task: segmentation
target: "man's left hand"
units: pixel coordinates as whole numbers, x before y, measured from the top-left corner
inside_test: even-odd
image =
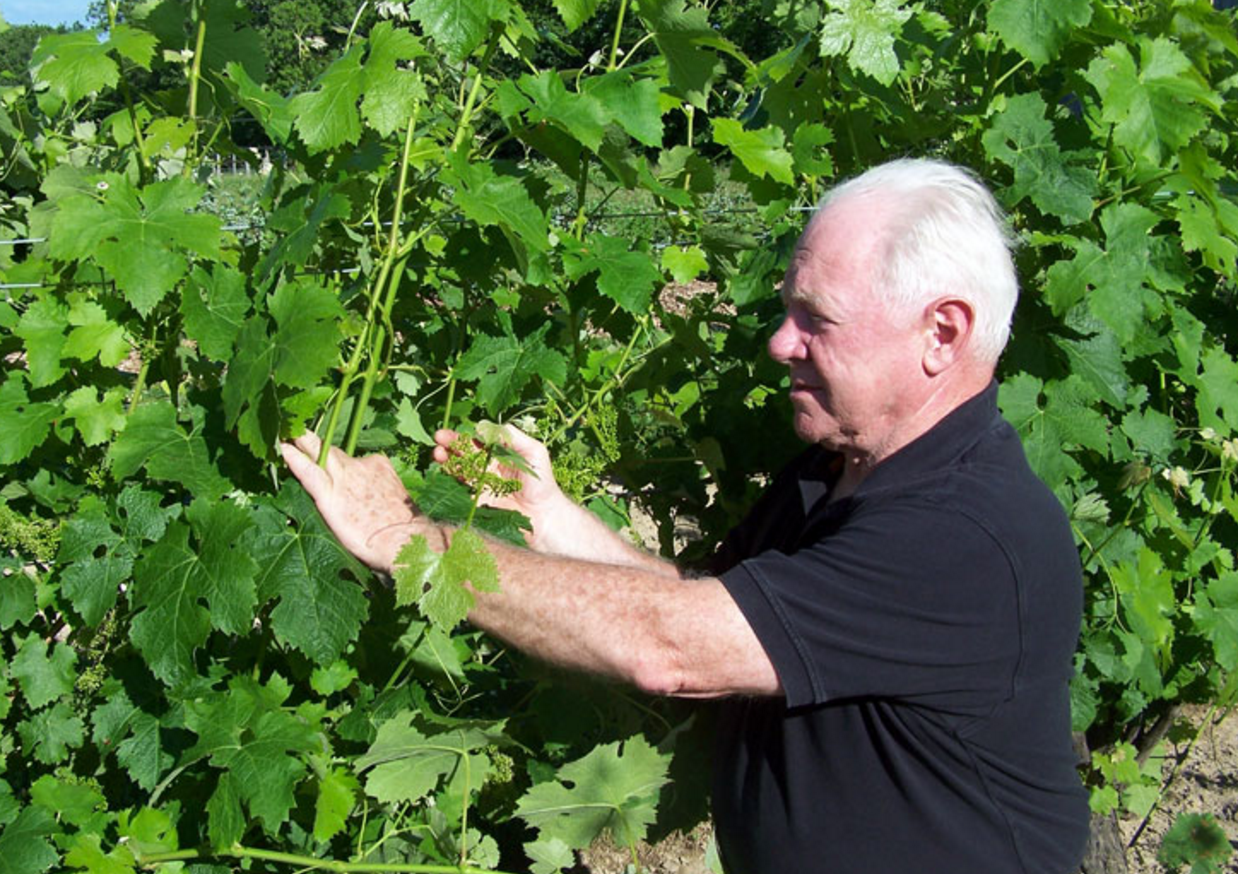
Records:
[[[438,529],[425,517],[420,515],[390,462],[384,455],[373,455],[355,458],[334,447],[329,452],[325,469],[317,464],[322,442],[314,433],[308,432],[289,443],[281,443],[280,450],[289,468],[314,500],[321,515],[343,546],[359,559],[374,569],[390,573],[398,551],[413,534],[430,535],[431,546],[438,548],[442,539],[432,536]]]

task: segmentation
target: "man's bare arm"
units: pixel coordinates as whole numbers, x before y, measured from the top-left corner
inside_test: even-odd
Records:
[[[630,548],[603,526],[605,533],[578,528],[554,534],[566,542],[590,543],[589,553],[615,558],[590,561],[532,551],[494,542],[488,544],[498,564],[501,592],[479,593],[469,621],[530,654],[558,665],[624,680],[652,693],[705,698],[730,694],[779,694],[777,674],[752,630],[721,582],[715,579],[682,580],[664,563],[623,562]],[[398,550],[414,534],[426,535],[434,548],[445,548],[451,533],[417,514],[389,462],[378,456],[354,459],[333,448],[325,471],[316,465],[317,439],[308,434],[282,449],[290,468],[310,492],[323,517],[345,546],[374,568],[390,573]],[[562,508],[553,512],[541,510],[542,525],[584,526],[586,521]],[[623,549],[611,554],[616,541]]]

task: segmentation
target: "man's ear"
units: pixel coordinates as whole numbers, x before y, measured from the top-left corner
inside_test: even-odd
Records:
[[[924,312],[924,323],[927,342],[922,362],[926,374],[930,376],[938,375],[966,356],[974,321],[974,310],[970,302],[956,298],[939,298],[928,305]]]

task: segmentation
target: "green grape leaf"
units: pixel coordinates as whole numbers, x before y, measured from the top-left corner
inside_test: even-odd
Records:
[[[1111,578],[1121,596],[1123,613],[1129,625],[1146,647],[1159,657],[1169,657],[1175,634],[1173,618],[1177,610],[1172,575],[1166,570],[1160,557],[1150,549],[1145,548],[1140,551],[1137,562],[1122,561],[1111,570]]]
[[[182,483],[193,494],[207,500],[220,498],[231,488],[229,482],[220,475],[210,457],[206,443],[201,434],[203,424],[201,411],[195,408],[191,430],[186,434],[177,421],[176,410],[166,400],[140,406],[129,415],[127,425],[109,448],[108,457],[113,475],[118,481],[130,476],[143,466],[153,479]]]
[[[662,284],[662,274],[648,254],[630,250],[628,241],[620,237],[592,233],[573,257],[564,257],[564,267],[569,278],[575,280],[596,271],[598,290],[630,313],[639,314],[648,310],[655,289]]]
[[[24,384],[24,375],[11,373],[0,387],[0,464],[13,464],[25,458],[46,439],[51,424],[59,414],[57,405],[49,403],[34,403],[29,401]]]
[[[728,148],[755,177],[762,178],[766,176],[789,185],[794,184],[793,157],[785,148],[784,136],[781,129],[771,126],[756,130],[746,130],[739,121],[722,118],[713,120],[713,137],[715,142]]]
[[[1004,415],[1019,432],[1031,466],[1052,490],[1083,470],[1069,452],[1076,447],[1087,448],[1107,457],[1109,450],[1109,440],[1105,418],[1093,408],[1097,396],[1080,377],[1073,375],[1064,381],[1044,383],[1028,373],[1020,373],[1003,381],[999,391],[999,402]],[[1039,400],[1043,391],[1045,402]]]
[[[504,176],[496,176],[490,166],[478,164],[460,168],[459,182],[461,187],[453,193],[454,202],[466,216],[482,226],[498,226],[513,233],[524,244],[542,253],[549,249],[548,229],[545,215],[532,200],[528,192],[518,179]]]
[[[1220,871],[1233,853],[1233,848],[1225,828],[1220,825],[1212,814],[1179,813],[1163,839],[1156,858],[1170,870],[1177,870],[1180,865],[1191,865],[1190,874],[1213,874]]]
[[[80,195],[63,200],[52,222],[49,251],[60,260],[75,260],[92,253],[96,262],[111,274],[128,301],[143,315],[148,315],[174,285],[184,277],[188,264],[183,249],[214,260],[221,257],[221,222],[216,216],[194,211],[206,189],[182,177],[154,182],[139,191],[125,176],[108,176],[102,203]]]
[[[357,792],[360,788],[356,780],[349,772],[339,768],[333,768],[318,783],[318,793],[315,803],[314,836],[317,840],[327,842],[344,829],[349,815],[355,805]]]
[[[563,869],[572,867],[576,862],[575,854],[571,848],[563,841],[557,838],[540,838],[535,841],[524,844],[524,850],[532,863],[530,870],[533,874],[559,874]]]
[[[725,71],[725,65],[712,48],[738,54],[730,43],[718,35],[709,24],[707,9],[697,6],[687,8],[684,0],[641,0],[638,10],[667,65],[667,71],[671,87],[697,108],[708,109],[708,97],[714,80]]]
[[[137,784],[147,791],[153,791],[162,776],[175,765],[175,757],[168,751],[163,726],[158,717],[135,708],[126,724],[129,733],[116,746],[117,761]]]
[[[1106,234],[1106,246],[1104,250],[1087,240],[1070,240],[1069,245],[1076,251],[1073,260],[1054,263],[1047,272],[1046,294],[1055,313],[1061,313],[1086,297],[1089,311],[1113,330],[1120,342],[1129,343],[1145,325],[1148,318],[1159,313],[1162,306],[1159,295],[1147,286],[1148,266],[1152,258],[1148,234],[1160,218],[1149,209],[1134,203],[1110,205],[1101,212],[1100,223]]]
[[[273,338],[274,360],[273,377],[278,384],[295,388],[308,388],[316,385],[337,361],[340,336],[337,320],[344,314],[336,294],[315,279],[304,277],[292,282],[282,284],[268,300],[268,308],[277,325]]]
[[[260,85],[252,79],[241,64],[233,61],[226,64],[224,71],[226,79],[232,86],[238,103],[256,119],[273,142],[283,145],[289,141],[294,121],[294,117],[289,99]]]
[[[1084,222],[1091,216],[1096,188],[1096,175],[1083,166],[1069,166],[1059,147],[1051,123],[1045,116],[1048,108],[1040,94],[1035,92],[1010,98],[1004,111],[995,115],[993,125],[981,138],[988,157],[1012,168],[1015,182],[1002,194],[1008,204],[1013,205],[1028,197],[1040,210],[1061,218],[1065,224]]]
[[[1222,212],[1227,206],[1223,200],[1216,207],[1200,197],[1181,193],[1172,203],[1177,211],[1176,218],[1181,231],[1183,248],[1187,251],[1201,253],[1205,264],[1216,272],[1227,275],[1233,275],[1235,268],[1235,260],[1238,255],[1238,245],[1231,234],[1227,233],[1226,223],[1222,218]],[[1233,227],[1238,227],[1238,220],[1228,223]]]
[[[391,23],[384,21],[375,26],[369,36],[369,55],[364,66],[364,95],[361,106],[361,113],[366,122],[384,138],[407,124],[415,106],[427,100],[427,93],[419,72],[399,68],[400,63],[423,55],[424,51],[416,38],[408,31],[394,29]]]
[[[1111,44],[1089,66],[1084,75],[1102,98],[1101,118],[1114,126],[1113,135],[1115,144],[1128,150],[1138,159],[1158,167],[1189,142],[1206,124],[1204,109],[1219,110],[1220,98],[1202,80],[1189,59],[1175,43],[1164,37],[1153,40],[1139,39],[1140,59],[1138,67],[1126,44]]]
[[[155,35],[119,22],[108,31],[109,39],[105,45],[143,69],[149,70],[159,41]]]
[[[902,8],[898,0],[826,0],[831,11],[821,21],[820,50],[823,57],[833,57],[845,55],[851,68],[865,73],[883,85],[890,85],[898,75],[899,61],[894,49],[895,40],[901,33],[903,25],[911,16],[913,10]]]
[[[663,250],[661,258],[661,268],[670,273],[674,281],[681,284],[690,282],[708,270],[708,263],[704,251],[696,245],[686,247],[676,246],[669,246]]]
[[[405,709],[382,723],[369,750],[354,761],[357,773],[368,771],[365,786],[366,792],[385,804],[420,800],[432,792],[444,778],[466,782],[460,794],[479,787],[485,779],[485,770],[465,775],[461,766],[466,760],[471,764],[478,759],[474,754],[501,739],[505,723],[462,722],[444,730],[424,730],[414,722],[418,715]]]
[[[115,367],[127,357],[132,346],[130,338],[124,327],[110,319],[106,310],[98,303],[81,299],[70,307],[67,317],[68,324],[72,326],[62,350],[64,356],[88,361],[97,356],[101,364],[106,367]]]
[[[796,167],[801,173],[812,176],[833,176],[835,171],[831,156],[823,147],[835,141],[833,132],[823,124],[798,124],[793,135],[792,153]]]
[[[49,765],[59,763],[65,759],[70,749],[75,749],[81,746],[85,738],[85,725],[67,702],[62,700],[57,702],[53,707],[38,712],[18,725],[18,732],[21,737],[24,751],[38,761]]]
[[[99,788],[84,783],[70,782],[45,773],[30,785],[31,801],[57,815],[59,819],[85,831],[100,831],[107,827],[107,814],[102,811],[106,806],[106,800]]]
[[[526,112],[530,124],[548,121],[555,123],[589,149],[596,152],[601,144],[605,127],[610,119],[610,114],[600,101],[590,95],[569,92],[564,84],[561,74],[555,71],[546,70],[536,75],[523,75],[518,82],[520,89],[531,98],[533,105]]]
[[[249,630],[257,600],[254,579],[258,569],[248,534],[252,525],[252,512],[231,503],[198,499],[185,511],[196,537],[196,547],[190,547],[190,526],[175,522],[160,541],[145,554],[135,567],[133,585],[128,592],[130,604],[137,613],[131,624],[131,639],[146,659],[153,673],[172,687],[194,675],[193,652],[206,641],[212,627],[236,635]]]
[[[596,12],[601,0],[551,0],[564,23],[569,33],[574,31],[591,18]]]
[[[206,804],[206,811],[208,822],[208,836],[212,847],[223,849],[230,848],[241,840],[246,830],[247,823],[241,807],[240,792],[236,779],[229,771],[219,777],[215,790]]]
[[[1081,339],[1069,339],[1054,337],[1054,341],[1066,354],[1071,364],[1071,371],[1082,377],[1094,388],[1101,399],[1116,409],[1124,409],[1130,389],[1130,378],[1125,365],[1120,344],[1116,336],[1107,326],[1077,309],[1067,314],[1066,321],[1068,326],[1087,336]]]
[[[368,613],[368,601],[359,582],[370,578],[367,570],[341,547],[324,523],[308,496],[297,484],[286,484],[272,506],[259,506],[255,512],[257,532],[253,548],[261,563],[256,579],[260,601],[280,600],[271,612],[271,627],[279,641],[296,648],[320,666],[333,663],[354,640]]]
[[[37,614],[37,606],[35,596],[35,581],[24,573],[14,573],[0,578],[0,630],[8,630],[16,624],[27,624]]]
[[[316,90],[299,94],[291,100],[289,108],[295,119],[295,127],[311,154],[334,149],[346,143],[357,143],[361,134],[361,124],[357,106],[365,85],[362,63],[363,46],[355,45],[344,55],[333,62],[318,80]]]
[[[1176,427],[1173,419],[1157,410],[1150,408],[1129,411],[1121,421],[1121,430],[1130,439],[1134,450],[1164,464],[1176,450]]]
[[[397,604],[417,604],[421,614],[443,630],[450,630],[464,620],[475,602],[473,593],[463,585],[467,582],[476,591],[498,591],[497,565],[480,535],[467,528],[453,533],[451,545],[442,554],[433,550],[424,536],[415,534],[405,545],[396,558],[394,575]]]
[[[109,390],[100,397],[94,387],[83,386],[66,397],[64,404],[64,416],[75,419],[75,426],[87,446],[95,446],[105,443],[118,431],[123,429],[126,423],[124,404],[126,389],[118,387]]]
[[[56,642],[49,657],[48,644],[39,634],[32,633],[19,642],[17,652],[10,661],[9,673],[18,683],[31,709],[36,710],[57,699],[72,692],[77,675],[75,668],[77,656],[71,646]]]
[[[1201,358],[1202,369],[1197,381],[1198,391],[1195,403],[1201,425],[1226,428],[1238,431],[1238,363],[1222,347],[1212,347]]]
[[[653,79],[635,79],[625,72],[617,71],[605,75],[587,78],[582,84],[582,91],[596,101],[624,131],[643,144],[655,148],[661,148],[664,128],[659,97],[661,89]]]
[[[65,855],[65,863],[88,874],[133,874],[137,865],[128,846],[119,846],[105,854],[102,848],[102,841],[100,835],[95,833],[87,834],[79,833],[74,835]]]
[[[1197,598],[1193,617],[1195,625],[1212,644],[1217,662],[1224,670],[1231,672],[1238,668],[1238,573],[1228,572],[1209,582],[1204,594]]]
[[[0,833],[0,874],[38,874],[49,869],[59,861],[59,855],[47,839],[58,831],[53,815],[43,808],[31,806],[23,809]]]
[[[50,386],[66,372],[61,363],[65,339],[64,332],[68,324],[68,308],[54,297],[46,296],[33,301],[22,315],[12,333],[24,340],[28,368],[32,387]]]
[[[100,41],[98,31],[89,30],[60,34],[49,34],[41,38],[33,51],[30,64],[36,83],[46,84],[52,92],[71,105],[91,94],[115,87],[119,80],[119,66],[109,55],[110,43]]]
[[[238,335],[241,330],[250,307],[250,303],[246,289],[246,278],[241,272],[226,264],[215,263],[209,273],[201,267],[195,267],[182,291],[181,311],[184,321],[186,335],[197,342],[202,353],[217,361],[229,361]]]
[[[234,745],[217,747],[212,751],[211,762],[218,767],[226,768],[233,779],[240,799],[244,803],[252,818],[261,820],[268,834],[276,834],[295,802],[294,791],[297,784],[305,777],[308,769],[301,755],[320,751],[322,742],[317,731],[293,714],[277,710],[262,713],[247,728],[244,740]]]
[[[629,845],[643,839],[655,818],[658,792],[667,782],[670,754],[659,753],[641,735],[622,741],[599,746],[585,756],[558,768],[554,780],[534,785],[518,802],[515,815],[538,828],[540,839],[557,839],[576,849],[584,848],[605,830],[610,832],[618,844]]]
[[[475,335],[468,350],[458,361],[454,373],[458,379],[478,381],[477,395],[480,402],[490,414],[496,415],[517,401],[523,389],[535,375],[560,386],[566,378],[567,362],[561,354],[545,345],[545,337],[551,325],[547,324],[520,340],[510,334],[498,338],[482,334]]]
[[[426,32],[441,46],[449,58],[458,61],[465,59],[478,47],[485,38],[491,22],[490,3],[479,0],[414,0],[409,10],[410,19],[421,23]]]
[[[994,0],[988,12],[987,25],[1008,45],[1030,60],[1039,68],[1056,58],[1074,31],[1087,25],[1093,16],[1090,0]]]

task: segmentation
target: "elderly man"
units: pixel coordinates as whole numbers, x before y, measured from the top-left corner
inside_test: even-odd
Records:
[[[1007,337],[1017,286],[1000,212],[983,186],[958,168],[932,161],[895,161],[835,188],[804,232],[781,288],[787,315],[769,342],[771,356],[789,367],[795,432],[812,446],[779,475],[745,521],[726,538],[709,578],[684,580],[673,566],[633,548],[558,491],[544,447],[515,432],[511,443],[536,472],[510,501],[534,523],[528,550],[493,543],[503,591],[479,596],[469,621],[532,654],[561,665],[622,679],[654,694],[723,697],[712,809],[725,866],[732,872],[906,872],[1049,874],[1074,870],[1086,840],[1087,808],[1070,745],[1068,683],[1082,604],[1079,561],[1063,511],[1026,465],[1018,437],[997,411],[993,369]],[[374,567],[389,571],[400,546],[415,532],[447,544],[450,533],[415,515],[387,460],[332,454],[324,471],[313,464],[317,439],[310,434],[283,448],[285,457],[345,546]],[[440,434],[439,461],[451,435]]]

